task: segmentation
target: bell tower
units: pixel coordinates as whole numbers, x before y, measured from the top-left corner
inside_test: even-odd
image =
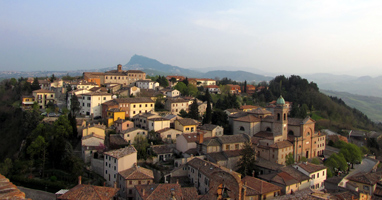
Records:
[[[276,106],[274,109],[273,131],[273,136],[282,136],[282,140],[287,140],[287,132],[288,126],[287,128],[288,120],[288,108],[285,104],[285,101],[283,97],[281,96],[277,99]]]
[[[117,65],[117,70],[118,72],[122,72],[122,65],[120,64]]]

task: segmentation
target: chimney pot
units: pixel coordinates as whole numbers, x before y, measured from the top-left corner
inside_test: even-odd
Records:
[[[82,183],[82,179],[81,181],[82,177],[80,175],[78,178],[78,185],[81,185]]]

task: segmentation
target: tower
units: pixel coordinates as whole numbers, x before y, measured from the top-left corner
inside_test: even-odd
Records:
[[[280,140],[286,140],[287,138],[287,134],[288,112],[288,108],[285,104],[285,102],[284,98],[280,95],[281,96],[277,99],[276,106],[274,109],[274,113],[273,130],[273,135],[274,137],[279,136],[283,136],[281,137],[282,139]]]
[[[117,65],[117,70],[118,72],[122,72],[122,65],[120,64]]]

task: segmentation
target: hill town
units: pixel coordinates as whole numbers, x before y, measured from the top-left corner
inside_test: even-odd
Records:
[[[251,83],[234,81],[228,78],[218,79],[191,77],[179,75],[155,76],[138,69],[123,70],[120,64],[112,70],[104,72],[83,72],[83,76],[75,77],[66,76],[58,77],[6,79],[1,84],[1,125],[4,129],[0,159],[1,199],[23,199],[34,198],[27,195],[45,195],[60,199],[126,199],[130,200],[189,199],[229,199],[233,200],[276,199],[377,199],[382,197],[379,143],[382,135],[380,127],[356,109],[352,109],[339,99],[321,94],[316,84],[298,76],[285,77],[280,75],[268,82]]]

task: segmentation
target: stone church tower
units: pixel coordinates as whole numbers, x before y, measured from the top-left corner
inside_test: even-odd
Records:
[[[281,96],[277,99],[276,106],[274,109],[274,113],[273,130],[273,136],[279,138],[278,136],[282,136],[280,141],[287,140],[288,122],[288,108],[285,104],[285,101],[283,97]]]

